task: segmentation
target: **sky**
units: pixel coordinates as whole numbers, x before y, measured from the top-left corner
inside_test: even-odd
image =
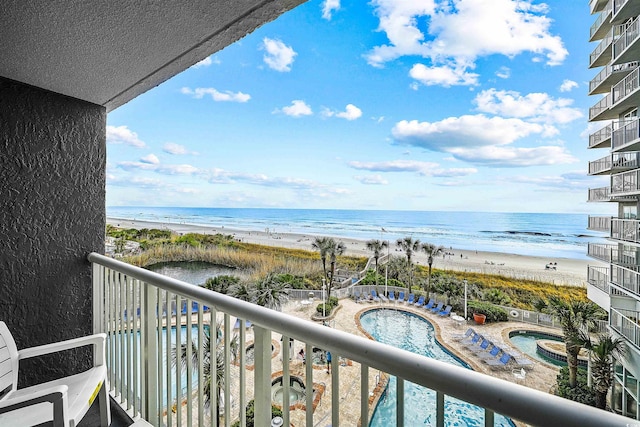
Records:
[[[613,204],[586,203],[589,188],[607,186],[607,178],[587,176],[588,162],[607,156],[608,150],[588,150],[588,135],[606,123],[587,123],[588,110],[600,97],[587,95],[589,82],[600,70],[588,70],[588,55],[598,44],[588,42],[589,28],[597,16],[589,14],[588,0],[415,0],[310,0],[108,114],[107,122],[107,206],[143,206],[408,210],[591,213],[613,213]]]

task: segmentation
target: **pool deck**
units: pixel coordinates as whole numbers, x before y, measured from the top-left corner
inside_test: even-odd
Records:
[[[454,321],[451,317],[441,317],[418,308],[399,303],[358,303],[344,298],[340,303],[340,307],[329,322],[331,327],[357,335],[367,337],[359,327],[359,317],[363,310],[382,307],[396,307],[422,316],[434,325],[438,341],[454,354],[466,362],[475,370],[481,372],[545,392],[551,392],[555,385],[558,368],[531,358],[534,363],[528,368],[525,380],[517,380],[513,374],[512,368],[493,369],[475,356],[453,337],[464,333],[470,327],[498,343],[509,343],[509,332],[518,330],[539,331],[550,333],[561,334],[560,330],[512,321],[478,325],[471,321],[466,323]],[[360,365],[354,362],[340,367],[340,425],[359,426],[360,402]],[[314,383],[324,386],[323,392],[314,411],[314,425],[331,425],[331,375],[324,369],[314,369]],[[310,321],[315,305],[303,304],[299,302],[291,302],[283,307],[283,311],[300,318]],[[369,384],[372,390],[370,394],[370,416],[375,406],[376,399],[384,388],[384,384],[375,385],[380,373],[372,368],[369,372]],[[301,408],[291,411],[291,425],[296,426],[305,425],[305,412]],[[305,377],[302,362],[294,357],[290,364],[292,375]],[[275,355],[272,359],[272,372],[282,371],[281,359]],[[297,354],[303,343],[295,341],[293,355]],[[273,340],[278,343],[280,338],[274,334]],[[520,427],[525,424],[517,423]]]

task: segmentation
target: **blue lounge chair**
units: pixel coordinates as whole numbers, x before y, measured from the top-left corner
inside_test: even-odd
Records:
[[[438,313],[439,316],[443,316],[443,317],[447,316],[451,313],[452,307],[451,305],[447,305],[444,310],[443,310],[439,312]]]
[[[407,302],[408,305],[413,305],[415,301],[415,295],[412,293],[410,293]]]
[[[482,337],[482,335],[477,333],[473,334],[473,335],[466,339],[461,342],[461,345],[466,346],[472,344],[476,344]]]
[[[495,345],[494,344],[489,352],[483,351],[485,352],[477,352],[476,355],[479,358],[483,360],[497,360],[499,354],[502,350],[501,348]]]
[[[424,306],[424,308],[430,310],[434,307],[435,303],[436,303],[434,299],[430,299],[428,303]]]
[[[354,300],[357,304],[358,303],[360,302],[360,298],[361,294],[359,290],[355,290],[354,293]]]
[[[431,308],[431,311],[434,313],[438,313],[443,310],[444,303],[440,302],[442,303],[437,303],[439,304],[435,307]]]
[[[424,305],[425,296],[420,296],[418,300],[413,304],[418,307]]]
[[[478,344],[466,346],[467,349],[475,353],[481,352],[485,352],[489,347],[491,345],[491,341],[486,338],[483,338]]]
[[[375,302],[379,302],[382,300],[377,296],[377,292],[376,291],[372,289],[370,292],[371,294],[371,299]]]
[[[388,296],[389,301],[394,301],[396,300],[394,291],[390,291],[389,294],[389,298]]]
[[[500,358],[501,359],[495,359],[485,360],[485,362],[493,368],[495,367],[500,368],[500,367],[505,368],[510,361],[512,360],[512,356],[509,354],[505,352]]]
[[[476,334],[471,340],[471,341],[467,343],[463,343],[464,347],[470,350],[477,350],[485,341],[489,341],[481,335],[480,334]]]
[[[461,340],[469,338],[472,334],[475,334],[475,332],[473,328],[468,328],[466,332],[464,334],[454,335],[453,334],[452,338],[457,340]]]
[[[397,299],[397,302],[403,302],[403,304],[405,300],[403,299],[405,298],[404,291],[400,291]]]

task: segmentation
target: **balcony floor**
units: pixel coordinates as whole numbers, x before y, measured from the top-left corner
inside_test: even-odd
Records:
[[[113,399],[110,399],[112,421],[110,427],[127,427],[134,423],[129,416],[124,411]],[[100,425],[100,417],[98,403],[98,399],[96,399],[88,412],[78,425],[78,427],[94,427]]]

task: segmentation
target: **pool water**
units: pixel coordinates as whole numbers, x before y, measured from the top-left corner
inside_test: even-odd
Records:
[[[362,327],[378,341],[418,354],[463,367],[470,368],[464,362],[444,349],[436,340],[433,326],[423,318],[407,312],[388,309],[376,309],[364,313],[360,319]],[[436,426],[436,392],[405,380],[405,426]],[[484,409],[446,395],[445,400],[445,426],[484,426]],[[378,403],[369,426],[374,427],[387,427],[396,423],[396,377],[391,377],[385,393]],[[496,413],[494,422],[496,426],[514,426],[510,419]]]
[[[524,331],[509,336],[509,338],[513,345],[521,351],[529,356],[545,363],[552,364],[559,367],[566,366],[566,362],[556,360],[538,353],[537,348],[537,340],[543,339],[563,342],[562,338],[546,334],[539,334],[534,332]]]

